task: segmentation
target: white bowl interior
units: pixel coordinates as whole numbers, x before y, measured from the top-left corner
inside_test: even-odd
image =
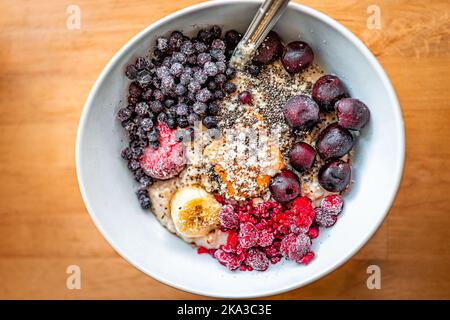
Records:
[[[165,283],[190,292],[219,297],[253,297],[278,293],[304,285],[326,274],[350,258],[370,237],[382,221],[390,206],[397,189],[403,165],[403,127],[400,110],[392,88],[383,71],[374,58],[358,39],[335,21],[309,8],[292,4],[275,28],[285,42],[300,39],[309,43],[315,52],[316,60],[330,73],[339,75],[344,81],[353,97],[359,98],[367,104],[371,111],[371,123],[358,140],[353,168],[355,181],[350,192],[345,198],[345,210],[333,228],[321,232],[320,237],[314,241],[315,259],[306,267],[285,261],[273,266],[267,272],[231,272],[206,255],[198,255],[195,250],[162,227],[151,213],[143,211],[139,206],[134,193],[137,185],[119,154],[127,142],[123,129],[115,118],[118,108],[124,105],[128,82],[123,73],[124,67],[138,55],[145,55],[154,43],[156,37],[177,29],[191,34],[202,26],[217,24],[229,29],[245,30],[260,3],[252,1],[213,1],[183,10],[163,19],[149,27],[129,42],[111,61],[100,76],[89,97],[82,116],[77,143],[77,167],[80,186],[87,208],[97,226],[113,247],[128,261],[147,274]]]

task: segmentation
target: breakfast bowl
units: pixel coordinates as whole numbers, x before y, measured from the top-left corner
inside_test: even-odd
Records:
[[[206,255],[200,255],[190,246],[164,228],[150,212],[141,208],[133,191],[137,186],[119,154],[126,144],[126,137],[116,115],[120,107],[126,102],[123,94],[127,89],[129,83],[124,74],[125,67],[137,57],[146,55],[159,36],[178,30],[192,36],[202,27],[215,25],[244,32],[258,9],[261,1],[211,1],[189,7],[172,14],[152,24],[133,38],[114,56],[101,73],[90,93],[82,113],[77,136],[76,151],[76,166],[81,193],[87,209],[97,227],[113,248],[132,265],[158,281],[182,290],[202,295],[226,298],[249,298],[277,294],[303,286],[324,276],[337,268],[353,256],[370,238],[381,224],[393,201],[401,179],[404,156],[404,131],[400,107],[391,84],[381,66],[360,40],[344,27],[329,17],[308,7],[291,3],[274,28],[285,42],[299,40],[307,42],[315,51],[315,61],[328,73],[337,75],[344,81],[351,96],[362,100],[370,107],[371,113],[370,125],[362,131],[359,137],[356,154],[353,160],[352,187],[346,197],[344,210],[335,226],[320,232],[312,247],[316,255],[306,267],[284,260],[272,266],[266,272],[244,272],[228,270]]]

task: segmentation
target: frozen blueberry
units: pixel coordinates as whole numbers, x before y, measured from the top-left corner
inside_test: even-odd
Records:
[[[177,106],[176,113],[177,116],[187,116],[189,112],[189,108],[187,104],[182,103]]]
[[[214,101],[210,102],[212,103],[209,103],[207,110],[208,115],[217,115],[219,111],[219,107],[220,108],[218,103]]]
[[[226,84],[225,82],[223,89],[224,87],[224,90],[228,93],[232,93],[236,91],[237,89],[236,85],[232,82],[227,82]]]
[[[202,42],[198,41],[195,41],[194,44],[195,51],[198,53],[204,53],[207,49],[208,48],[206,44]]]
[[[189,126],[189,123],[186,116],[181,116],[177,117],[177,123],[180,128],[185,128]]]
[[[181,63],[177,62],[173,64],[170,69],[170,72],[173,76],[178,77],[183,73],[184,69],[183,65]]]
[[[227,81],[227,77],[222,73],[219,74],[214,77],[214,80],[217,84],[221,86]]]
[[[202,102],[206,103],[207,102],[212,98],[211,92],[206,88],[204,88],[197,92],[196,96],[196,100]]]
[[[134,171],[140,168],[140,165],[138,161],[134,159],[130,159],[132,160],[129,160],[128,164],[128,168],[132,171]]]
[[[157,68],[156,69],[156,76],[160,79],[161,79],[170,75],[170,69],[166,66],[161,66]]]
[[[141,185],[143,187],[148,187],[153,184],[153,179],[149,176],[145,174],[143,174],[139,179],[138,181]]]
[[[211,42],[212,38],[211,33],[209,31],[205,30],[199,30],[197,34],[197,39],[206,44],[209,44]]]
[[[127,66],[125,70],[125,75],[126,75],[128,79],[133,80],[135,79],[137,74],[137,70],[136,67],[132,64],[131,64]]]
[[[211,49],[210,52],[210,54],[214,61],[225,61],[226,59],[226,58],[222,50],[218,49]]]
[[[198,82],[201,84],[203,84],[207,81],[208,77],[208,75],[202,70],[198,70],[198,71],[194,73],[193,78]]]
[[[212,38],[220,38],[222,33],[222,29],[219,26],[215,25],[213,26],[212,26],[210,30],[210,35],[211,33]]]
[[[193,112],[188,115],[188,121],[190,125],[194,125],[199,121],[201,120],[201,117],[197,114],[194,112]]]
[[[117,117],[119,121],[123,121],[127,120],[131,117],[133,112],[130,108],[125,107],[118,110]]]
[[[141,102],[136,105],[135,110],[136,114],[139,114],[137,115],[142,116],[148,113],[149,109],[149,107],[148,103],[144,102]]]
[[[175,87],[175,81],[173,77],[171,76],[167,76],[161,79],[161,89],[165,92],[167,93],[173,91]]]
[[[155,100],[162,101],[165,99],[165,95],[163,94],[161,90],[157,89],[156,88],[153,92],[153,98],[154,96]]]
[[[203,71],[205,72],[207,76],[211,76],[213,77],[218,74],[218,69],[215,63],[210,61],[208,63],[207,61],[204,65]]]
[[[169,45],[171,49],[176,50],[180,48],[184,39],[184,37],[182,33],[178,31],[174,31],[170,34],[169,39]]]
[[[238,31],[234,30],[230,30],[225,33],[225,41],[228,48],[234,49],[242,38],[242,36]]]
[[[253,63],[248,66],[248,71],[250,74],[251,75],[255,77],[259,75],[260,73],[260,69],[258,65]]]
[[[235,73],[235,69],[231,67],[228,67],[225,72],[225,74],[228,79],[232,79],[234,77]]]
[[[146,188],[140,188],[136,193],[138,200],[142,209],[149,209],[151,205],[150,198],[149,200],[148,192]]]
[[[161,101],[156,100],[151,102],[150,103],[150,109],[153,113],[157,114],[162,111],[163,107]]]
[[[201,115],[205,115],[207,110],[207,105],[205,103],[201,102],[195,102],[193,105],[193,111],[198,114]]]
[[[195,50],[192,42],[188,40],[183,42],[180,48],[180,52],[181,52],[187,56],[191,55],[191,54],[195,53]]]
[[[198,92],[201,88],[201,84],[197,81],[196,80],[192,80],[188,85],[188,89],[189,91],[194,93]]]
[[[135,66],[137,70],[150,69],[148,68],[152,67],[150,60],[144,57],[139,57],[136,59]]]
[[[217,127],[217,121],[216,117],[212,116],[207,116],[203,119],[203,123],[205,127],[209,129],[212,128]]]
[[[157,48],[162,52],[167,52],[169,49],[169,42],[167,38],[163,37],[159,37],[157,40]]]
[[[226,47],[224,41],[221,41],[223,40],[217,38],[212,41],[211,48],[216,49],[223,51],[224,51]]]
[[[222,61],[219,61],[215,63],[215,64],[217,68],[218,73],[225,73],[227,67],[226,63]]]
[[[195,65],[197,62],[197,56],[194,54],[190,54],[192,55],[188,55],[186,59],[186,62],[191,65]]]
[[[175,129],[177,124],[175,118],[171,116],[168,116],[166,121],[165,124],[171,129]]]
[[[224,98],[225,96],[224,92],[221,90],[216,90],[214,93],[214,99],[218,99],[220,100]]]
[[[145,69],[144,70],[138,71],[136,78],[137,81],[141,87],[145,87],[151,83],[152,79],[152,78],[149,71]]]
[[[159,113],[157,117],[157,121],[158,121],[165,124],[167,120],[168,115],[167,114],[166,112],[163,112]]]
[[[172,56],[171,62],[173,63],[177,62],[181,63],[185,63],[187,58],[186,59],[186,55],[180,52],[174,52]]]
[[[197,64],[200,66],[202,66],[207,62],[211,61],[212,59],[211,55],[208,53],[199,53],[197,57]]]
[[[153,93],[153,89],[151,88],[146,89],[144,92],[143,91],[141,95],[142,99],[147,100],[148,100],[152,97]]]
[[[182,73],[180,76],[179,80],[179,84],[184,85],[188,85],[192,79],[191,75],[187,73]]]
[[[141,126],[144,131],[149,131],[153,126],[153,121],[149,118],[143,118],[141,121]]]
[[[176,85],[175,90],[175,94],[179,96],[183,96],[186,92],[186,90],[187,90],[185,86],[181,84],[177,84],[179,85]]]
[[[139,97],[141,95],[142,91],[142,90],[136,82],[131,82],[133,83],[130,83],[128,91],[129,91],[130,96],[135,97]]]
[[[130,160],[132,157],[132,152],[130,148],[129,147],[125,147],[127,148],[122,149],[121,153],[121,157],[125,160]]]

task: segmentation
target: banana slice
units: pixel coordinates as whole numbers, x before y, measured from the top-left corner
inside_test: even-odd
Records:
[[[209,232],[217,226],[219,222],[219,217],[220,205],[212,195],[202,188],[197,186],[190,186],[178,190],[171,199],[171,215],[176,229],[181,235],[189,237],[199,237],[207,235]]]

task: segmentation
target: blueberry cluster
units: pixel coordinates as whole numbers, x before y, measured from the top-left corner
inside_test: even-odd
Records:
[[[219,110],[218,100],[223,99],[227,93],[232,93],[236,91],[236,85],[230,81],[234,76],[235,70],[227,64],[242,35],[234,30],[227,31],[223,38],[221,28],[215,25],[209,29],[201,29],[194,38],[190,38],[178,31],[174,31],[167,37],[159,37],[154,48],[152,58],[138,57],[134,63],[127,66],[124,73],[131,82],[128,89],[128,105],[118,111],[117,117],[128,134],[130,139],[129,146],[121,152],[122,157],[128,161],[128,167],[133,173],[137,181],[145,188],[153,183],[153,179],[145,174],[140,167],[139,160],[143,153],[144,147],[159,148],[159,133],[155,126],[158,121],[172,129],[179,128],[188,128],[198,121],[202,121],[203,125],[209,129],[215,128],[217,124],[216,116]],[[143,189],[137,192],[143,208],[149,205]]]

